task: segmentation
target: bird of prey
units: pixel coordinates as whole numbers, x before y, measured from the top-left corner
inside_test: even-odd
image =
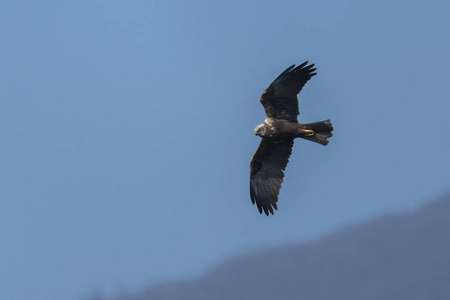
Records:
[[[256,127],[254,133],[263,139],[251,160],[250,169],[250,193],[252,204],[256,204],[260,213],[264,212],[267,216],[277,210],[278,197],[284,177],[284,171],[288,163],[294,143],[294,139],[298,137],[324,145],[328,144],[328,140],[332,135],[333,128],[330,120],[306,124],[299,124],[297,120],[299,112],[297,95],[312,76],[316,75],[314,66],[307,61],[298,66],[292,65],[279,75],[262,94],[260,101],[265,109],[266,117],[264,123]]]

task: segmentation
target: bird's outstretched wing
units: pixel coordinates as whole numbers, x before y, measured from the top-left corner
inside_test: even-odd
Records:
[[[252,203],[256,204],[260,213],[264,210],[265,214],[274,213],[273,207],[276,211],[279,192],[280,191],[284,176],[284,171],[289,161],[294,142],[294,139],[278,141],[263,139],[254,155],[253,155],[250,166],[250,192]]]
[[[293,65],[288,68],[276,78],[266,90],[265,90],[260,98],[260,101],[264,107],[267,117],[287,120],[291,122],[297,122],[297,117],[299,113],[297,94],[301,91],[303,87],[312,76],[316,75],[315,71],[314,64],[307,65],[309,61],[307,61],[296,67]]]

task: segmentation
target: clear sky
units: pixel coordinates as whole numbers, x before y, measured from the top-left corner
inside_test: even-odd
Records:
[[[358,1],[354,0],[260,1],[4,1],[0,1],[0,299],[73,300],[96,290],[111,293],[121,289],[136,290],[152,282],[197,274],[236,253],[269,245],[313,238],[349,223],[360,221],[387,211],[410,209],[450,189],[449,57],[450,53],[448,1]],[[249,199],[249,162],[260,141],[252,131],[265,117],[258,99],[263,90],[289,65],[307,60],[316,64],[318,73],[300,93],[300,123],[331,119],[335,127],[334,136],[327,147],[301,140],[296,142],[280,196],[279,211],[272,217],[261,216]]]

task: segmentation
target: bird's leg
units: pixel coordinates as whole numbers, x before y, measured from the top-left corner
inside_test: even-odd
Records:
[[[314,136],[316,132],[315,131],[315,130],[308,128],[304,128],[307,126],[300,125],[297,132],[297,137],[305,138]]]
[[[303,131],[306,137],[307,136],[313,136],[315,134],[314,130],[306,129],[303,130]]]
[[[312,126],[307,126],[310,124],[297,124],[297,137],[302,137],[302,138],[314,136],[316,132]]]

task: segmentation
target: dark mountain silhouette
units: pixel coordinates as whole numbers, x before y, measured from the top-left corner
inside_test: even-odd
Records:
[[[239,256],[216,267],[198,278],[152,286],[139,293],[116,296],[114,300],[123,300],[214,299],[218,300],[231,299],[261,300],[272,299],[292,299],[323,300],[327,299],[362,300],[406,299],[410,300],[429,299],[450,299],[450,193],[440,199],[432,202],[413,212],[386,215],[371,221],[348,227],[335,233],[314,241],[277,247],[271,249]]]

